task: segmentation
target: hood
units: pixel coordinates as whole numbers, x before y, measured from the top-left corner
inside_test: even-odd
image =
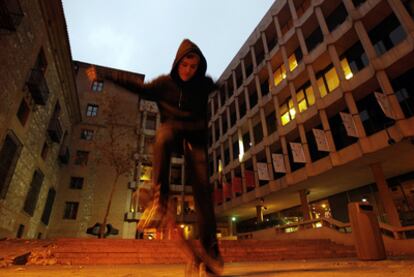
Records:
[[[195,43],[188,39],[184,39],[181,43],[177,51],[176,57],[175,57],[170,74],[172,78],[178,81],[180,80],[179,76],[178,75],[178,65],[182,58],[191,52],[198,54],[200,57],[200,63],[198,67],[197,71],[193,79],[197,79],[201,77],[204,77],[207,69],[207,63],[205,58],[203,54],[199,48]]]

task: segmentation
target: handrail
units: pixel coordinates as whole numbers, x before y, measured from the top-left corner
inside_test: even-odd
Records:
[[[403,226],[405,227],[399,226],[394,226],[384,223],[380,222],[379,224],[380,228],[383,232],[383,234],[387,235],[387,233],[391,233],[393,239],[406,239],[406,232],[410,231],[413,232],[414,232],[414,226]]]
[[[322,227],[323,226],[328,227],[335,230],[346,233],[350,232],[350,223],[344,223],[340,221],[330,218],[323,217],[321,218],[313,219],[305,221],[298,222],[296,223],[292,223],[281,226],[274,227],[276,232],[276,233],[280,233],[285,232],[286,229],[291,228],[306,229]],[[316,226],[317,222],[321,224],[321,226]]]

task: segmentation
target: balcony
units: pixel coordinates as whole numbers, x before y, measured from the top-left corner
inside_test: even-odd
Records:
[[[60,143],[63,133],[63,131],[61,125],[61,124],[58,118],[52,118],[49,123],[48,129],[47,130],[50,138],[53,142]]]
[[[21,22],[24,15],[19,2],[18,0],[0,0],[0,29],[5,29],[11,31],[16,31],[16,30],[18,26]]]
[[[43,71],[39,69],[33,68],[30,74],[29,80],[27,81],[27,85],[30,92],[34,101],[37,105],[45,105],[47,101],[49,94],[49,90],[46,81],[44,77]]]
[[[68,164],[70,159],[70,152],[68,147],[66,146],[64,147],[63,147],[59,153],[59,159],[62,164]]]

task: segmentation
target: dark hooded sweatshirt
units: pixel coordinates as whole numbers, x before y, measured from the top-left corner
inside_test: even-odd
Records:
[[[209,93],[217,88],[211,78],[206,76],[207,63],[205,58],[198,46],[188,39],[184,39],[180,45],[178,50],[169,75],[163,75],[147,83],[143,84],[118,82],[123,87],[136,92],[144,99],[157,102],[161,117],[161,122],[173,121],[184,123],[191,129],[205,129],[207,125],[207,105]],[[200,61],[196,73],[190,80],[185,82],[180,79],[178,72],[178,65],[182,58],[191,52],[200,55]]]

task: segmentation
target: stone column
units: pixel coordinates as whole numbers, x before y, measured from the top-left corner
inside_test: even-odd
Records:
[[[392,198],[391,193],[389,190],[388,185],[383,172],[382,167],[380,163],[370,164],[371,171],[374,177],[378,189],[380,200],[383,205],[387,218],[387,223],[388,223],[394,226],[402,226],[399,219],[399,215],[394,202]]]
[[[309,207],[307,197],[308,190],[304,189],[300,190],[299,192],[301,204],[301,208],[303,213],[303,217],[304,221],[310,220],[311,218],[310,210]]]

